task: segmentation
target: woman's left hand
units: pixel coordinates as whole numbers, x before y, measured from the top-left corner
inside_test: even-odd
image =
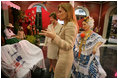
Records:
[[[40,31],[43,32],[38,34],[43,35],[51,38],[54,39],[56,35],[56,33],[55,33],[53,28],[49,29],[45,30],[47,31],[43,30]]]
[[[96,47],[94,47],[92,52],[93,52],[94,55],[96,52]]]
[[[103,42],[98,42],[93,48],[93,52],[92,50],[93,54],[96,54],[97,49],[102,43]]]

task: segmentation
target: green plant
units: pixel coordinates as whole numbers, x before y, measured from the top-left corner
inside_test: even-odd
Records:
[[[35,44],[36,42],[36,37],[32,35],[27,35],[26,37],[26,41],[27,39],[30,43]]]

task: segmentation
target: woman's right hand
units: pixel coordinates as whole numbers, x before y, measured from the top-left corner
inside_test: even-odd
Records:
[[[53,39],[55,38],[56,34],[54,31],[54,28],[50,28],[52,29],[49,29],[45,31],[46,30],[42,30],[40,31],[43,32],[38,34],[43,35],[49,37]]]

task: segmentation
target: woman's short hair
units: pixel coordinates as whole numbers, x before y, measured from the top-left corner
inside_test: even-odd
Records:
[[[57,19],[57,17],[55,12],[51,13],[49,16],[49,17],[53,17],[56,21]]]

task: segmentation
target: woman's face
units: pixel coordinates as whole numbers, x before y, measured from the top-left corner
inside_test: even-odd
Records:
[[[58,18],[61,20],[65,20],[67,17],[67,13],[64,9],[60,7],[58,13]]]
[[[56,21],[55,20],[51,15],[50,20],[50,21],[52,24]]]
[[[91,28],[90,27],[88,24],[88,22],[87,24],[84,20],[82,23],[82,26],[83,24],[82,29],[84,29],[85,31]]]

